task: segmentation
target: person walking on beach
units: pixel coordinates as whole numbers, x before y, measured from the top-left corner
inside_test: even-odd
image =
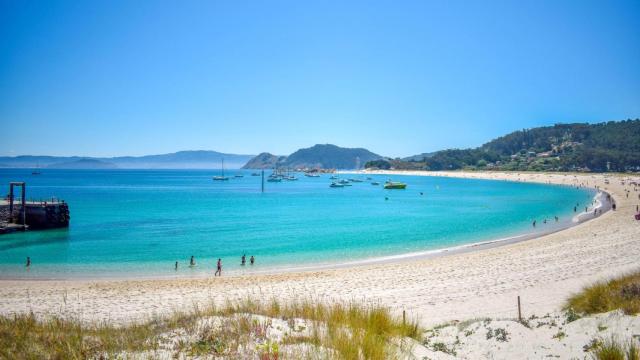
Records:
[[[222,274],[222,263],[220,257],[217,262],[217,269],[214,275],[215,276],[221,276]]]
[[[241,258],[241,264],[243,267],[246,263],[246,254],[243,254]]]
[[[196,264],[194,256],[192,255],[190,259],[190,267],[192,267],[196,266]]]
[[[256,258],[252,255],[250,259],[250,265],[254,265],[255,259]]]

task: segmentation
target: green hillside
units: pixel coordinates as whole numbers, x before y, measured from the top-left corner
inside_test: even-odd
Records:
[[[439,151],[421,159],[412,156],[409,161],[399,160],[387,160],[387,164],[369,163],[364,166],[381,168],[441,170],[472,169],[538,171],[619,171],[640,170],[640,119],[594,124],[559,124],[552,126],[520,130],[495,139],[477,148],[471,149],[451,149]]]

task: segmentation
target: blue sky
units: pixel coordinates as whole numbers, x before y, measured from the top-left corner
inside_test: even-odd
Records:
[[[190,149],[203,149],[250,154],[267,151],[282,155],[320,142],[368,149],[387,156],[405,156],[446,148],[475,146],[513,130],[562,122],[596,122],[640,117],[640,1],[626,1],[34,1],[0,0],[0,155],[36,154],[106,156],[155,154]]]

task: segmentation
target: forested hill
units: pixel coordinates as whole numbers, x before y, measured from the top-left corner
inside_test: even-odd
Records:
[[[373,160],[382,159],[382,156],[373,153],[366,149],[360,148],[345,148],[330,144],[318,144],[308,148],[300,149],[296,151],[288,156],[277,156],[267,153],[263,153],[250,160],[243,168],[250,169],[259,169],[280,167],[295,168],[347,169],[359,169],[367,162]]]
[[[640,170],[640,119],[594,124],[577,123],[573,124],[559,124],[552,126],[520,130],[498,138],[474,149],[451,149],[436,152],[419,160],[412,156],[411,161],[391,160],[366,164],[370,167],[388,167],[412,169],[445,170],[468,168],[473,169],[556,171],[615,171]]]

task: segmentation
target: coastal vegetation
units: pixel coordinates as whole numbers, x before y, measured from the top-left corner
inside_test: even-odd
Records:
[[[365,164],[365,168],[416,170],[456,170],[460,169],[473,170],[538,171],[640,171],[640,119],[594,124],[579,123],[558,125],[519,130],[493,140],[477,148],[467,149],[449,149],[403,159],[388,159]]]
[[[619,309],[630,315],[634,315],[640,313],[640,270],[621,277],[602,282],[599,282],[585,288],[580,292],[570,297],[565,306],[568,311],[573,311],[582,314],[590,314],[601,313]]]
[[[364,305],[352,302],[328,304],[310,301],[281,303],[274,299],[270,302],[256,302],[249,298],[239,302],[216,306],[212,304],[205,308],[194,307],[191,312],[178,312],[141,323],[118,326],[110,323],[88,324],[78,320],[55,317],[39,318],[32,314],[24,314],[0,317],[0,358],[28,359],[33,358],[108,358],[126,355],[155,356],[166,355],[171,356],[276,359],[292,358],[385,359],[399,357],[402,352],[410,350],[410,339],[419,339],[421,332],[417,321],[393,316],[388,308],[377,305]]]

